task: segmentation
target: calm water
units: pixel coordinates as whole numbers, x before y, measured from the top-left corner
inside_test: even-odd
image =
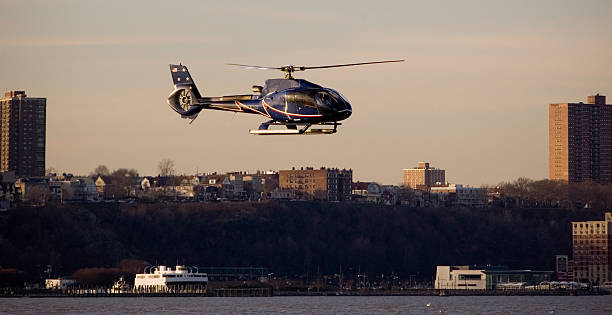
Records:
[[[612,314],[612,296],[584,296],[574,297],[570,296],[556,297],[545,296],[529,297],[412,297],[277,297],[255,298],[216,298],[202,297],[180,298],[0,298],[0,314],[27,314],[56,313],[79,314],[85,313],[104,314],[144,313],[149,314],[199,314],[204,313],[221,314],[225,313],[240,314],[390,314],[561,314]]]

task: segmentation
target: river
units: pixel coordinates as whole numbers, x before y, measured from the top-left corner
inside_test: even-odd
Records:
[[[0,298],[0,314],[48,314],[52,313],[73,314],[199,314],[203,313],[218,314],[612,314],[612,296],[451,296],[447,297],[403,296],[350,296],[284,297],[217,298],[213,297],[141,297],[105,298]]]

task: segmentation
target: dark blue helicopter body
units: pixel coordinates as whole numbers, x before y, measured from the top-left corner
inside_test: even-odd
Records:
[[[344,120],[350,116],[352,110],[349,102],[336,91],[328,88],[325,88],[302,79],[269,79],[266,83],[260,95],[253,95],[257,98],[245,102],[235,101],[242,108],[244,112],[250,112],[260,114],[278,122],[292,123],[310,123],[315,124],[325,122],[332,122]]]
[[[294,79],[291,75],[293,71],[303,71],[309,67],[300,67],[286,66],[282,68],[274,68],[287,72],[287,79],[267,79],[264,87],[258,86],[252,86],[255,94],[245,95],[235,95],[216,97],[202,97],[185,65],[171,65],[170,68],[174,85],[174,91],[168,96],[168,105],[183,117],[194,120],[203,109],[208,109],[248,113],[261,115],[271,119],[261,125],[258,130],[250,130],[254,134],[322,134],[335,133],[339,122],[349,117],[352,112],[351,104],[338,92],[332,89],[323,87],[302,79]],[[268,130],[269,125],[285,125],[287,130]],[[333,126],[333,129],[309,129],[312,125],[323,126]]]

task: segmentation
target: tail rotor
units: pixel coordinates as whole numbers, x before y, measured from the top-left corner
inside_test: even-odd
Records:
[[[188,119],[195,120],[202,109],[204,105],[199,100],[201,96],[185,65],[176,65],[170,64],[170,69],[174,85],[174,89],[168,97],[168,105],[183,118]]]

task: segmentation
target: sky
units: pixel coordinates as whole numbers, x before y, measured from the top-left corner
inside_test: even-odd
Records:
[[[306,166],[352,168],[354,180],[401,184],[403,170],[425,160],[446,171],[446,181],[474,186],[493,185],[523,177],[542,179],[548,177],[548,103],[586,101],[587,96],[597,93],[605,95],[612,104],[612,2],[608,1],[354,1],[44,1],[0,1],[0,87],[4,90],[25,90],[30,97],[47,97],[47,167],[58,171],[86,175],[102,164],[110,169],[135,168],[142,175],[157,175],[157,163],[166,157],[174,160],[178,173],[275,170]],[[265,117],[204,110],[191,126],[167,106],[167,97],[173,87],[167,64],[180,62],[187,65],[200,91],[207,96],[251,93],[251,85],[262,85],[267,78],[283,77],[280,72],[235,68],[224,64],[231,63],[277,66],[289,64],[310,66],[405,58],[404,63],[296,72],[296,76],[339,91],[350,101],[354,111],[334,135],[302,136],[256,136],[248,133],[265,121]]]

